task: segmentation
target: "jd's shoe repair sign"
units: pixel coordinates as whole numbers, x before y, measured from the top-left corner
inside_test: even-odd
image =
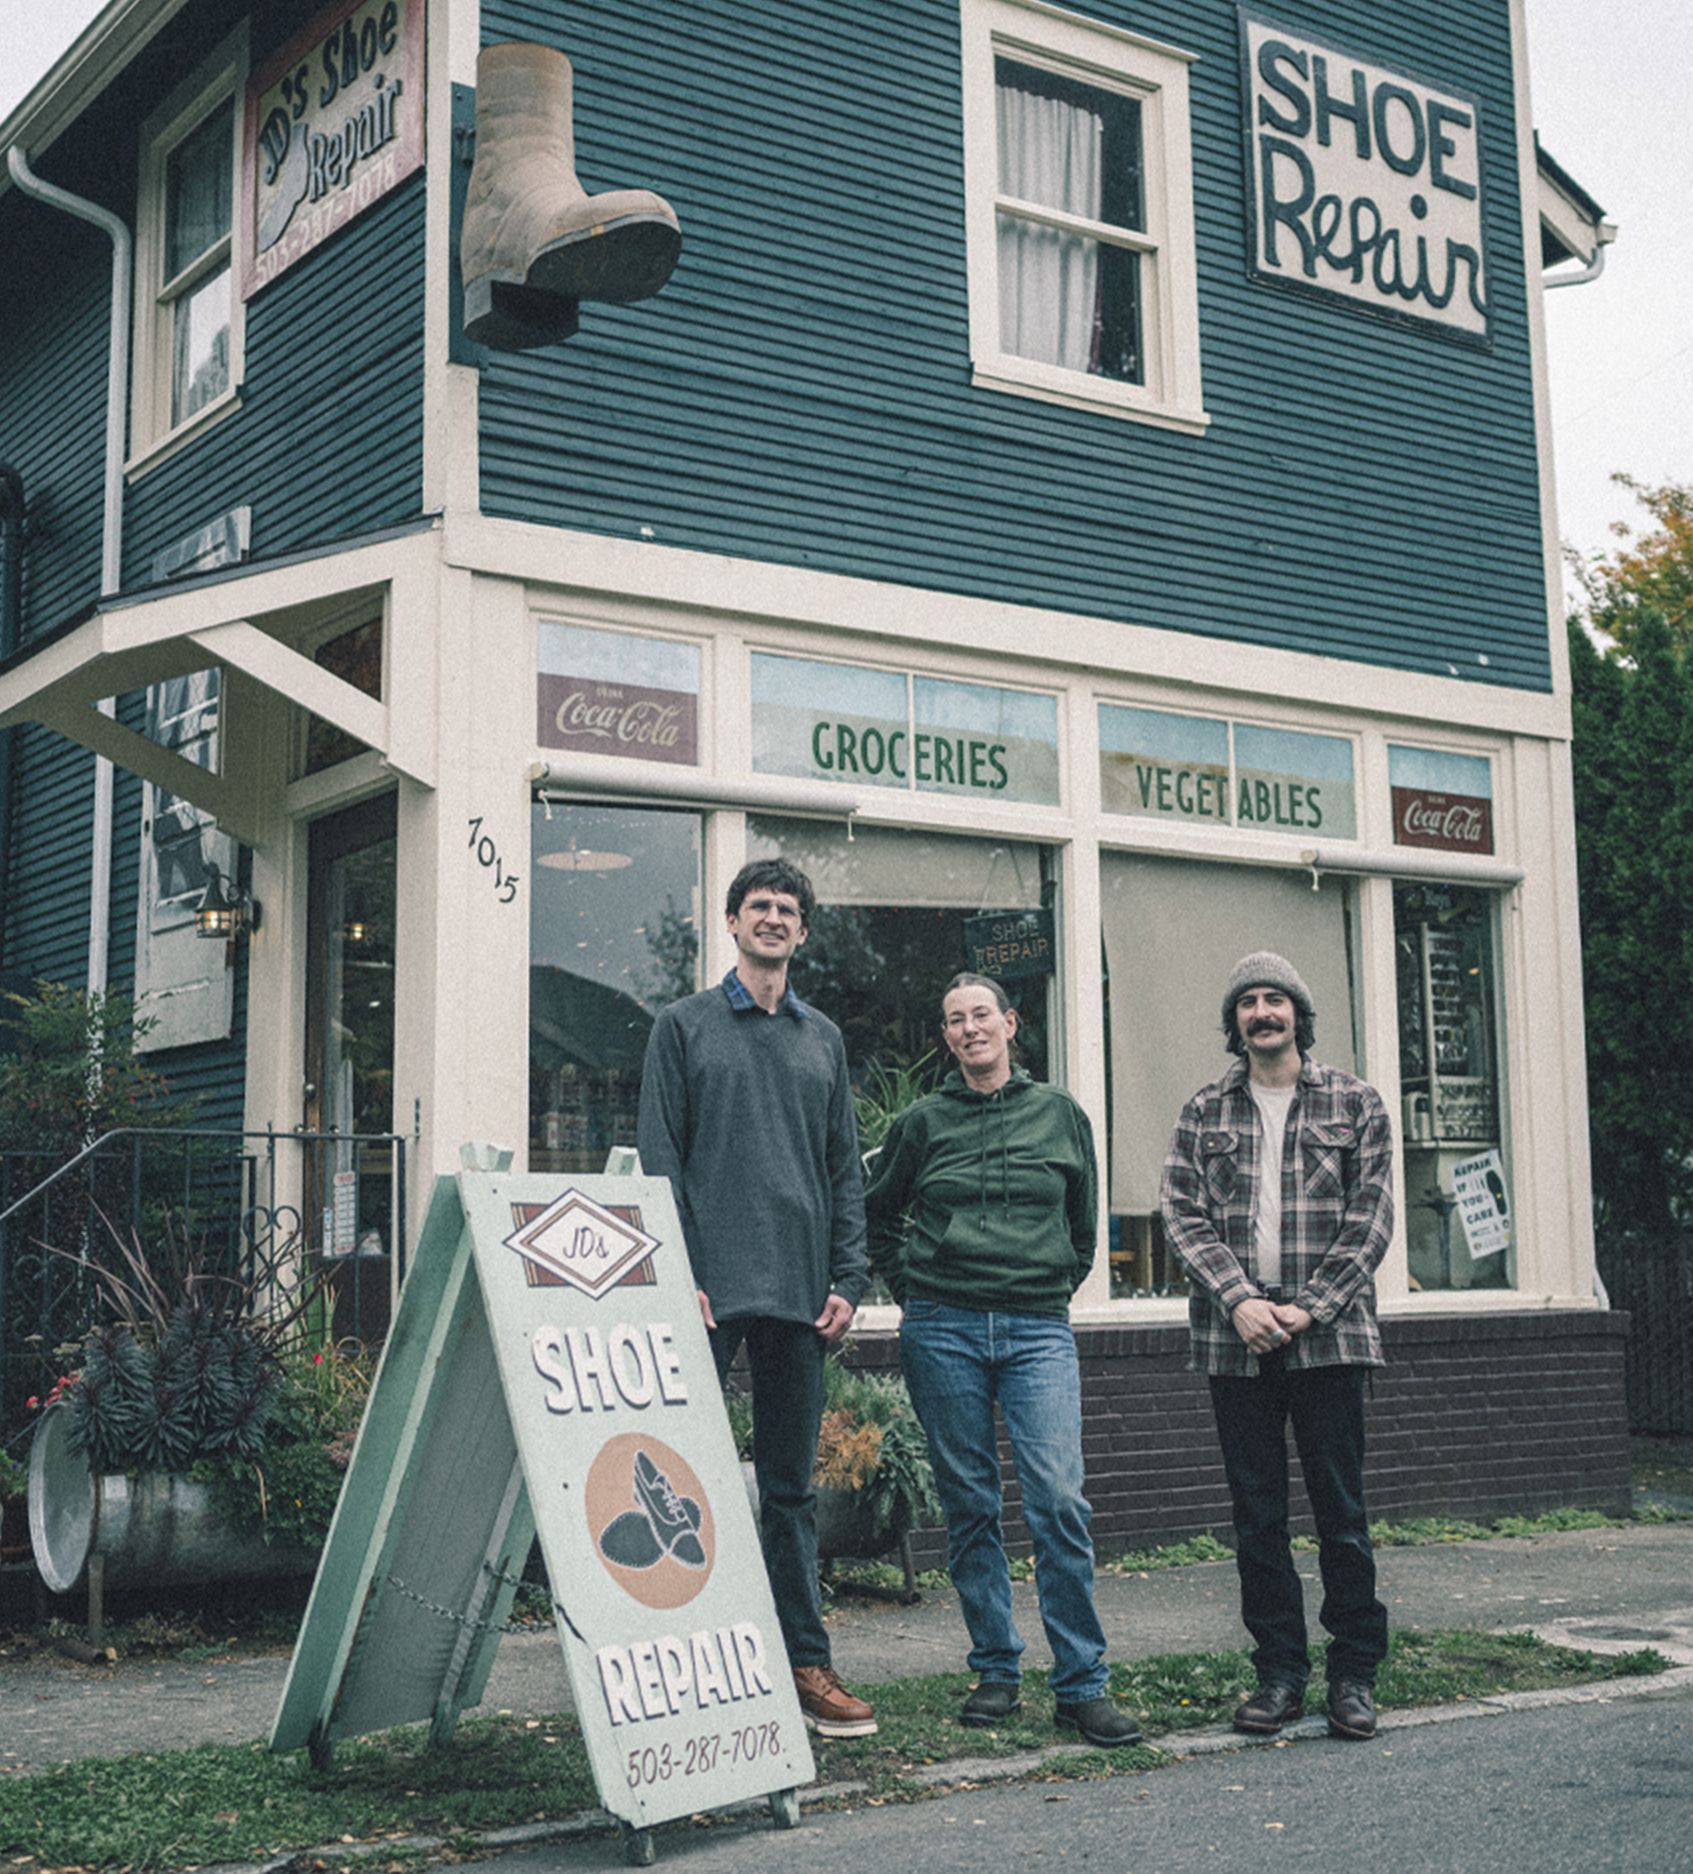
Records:
[[[398,186],[424,159],[424,5],[422,0],[340,0],[256,71],[247,88],[243,151],[245,227],[241,274],[243,299],[251,297]]]
[[[501,1619],[533,1534],[539,1537],[583,1736],[605,1809],[638,1827],[811,1782],[814,1768],[668,1180],[639,1176],[466,1173],[436,1185],[299,1639],[272,1744],[285,1750],[433,1715],[436,1723],[481,1698]]]
[[[1250,278],[1342,301],[1370,314],[1432,327],[1469,344],[1489,344],[1480,114],[1476,99],[1283,28],[1241,10]]]

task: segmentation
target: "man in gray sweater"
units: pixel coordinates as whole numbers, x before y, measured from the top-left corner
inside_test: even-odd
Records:
[[[662,1009],[648,1038],[637,1138],[645,1171],[671,1179],[720,1382],[744,1344],[751,1376],[754,1450],[765,1561],[806,1724],[823,1736],[858,1736],[877,1730],[872,1708],[845,1688],[833,1669],[818,1593],[813,1470],[823,1404],[823,1357],[849,1330],[868,1279],[858,1139],[842,1038],[836,1025],[801,1001],[787,982],[789,961],[807,936],[816,896],[804,873],[780,858],[743,866],[728,889],[727,922],[739,956],[722,983]]]

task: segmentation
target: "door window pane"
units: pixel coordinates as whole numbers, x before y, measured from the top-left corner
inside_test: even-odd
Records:
[[[1514,1287],[1515,1243],[1503,1137],[1493,899],[1485,892],[1439,883],[1397,883],[1394,898],[1408,1258],[1412,1289],[1435,1290]]]
[[[657,1010],[698,988],[702,817],[694,813],[592,805],[551,805],[537,801],[532,814],[529,1097],[531,1171],[600,1172],[611,1146],[635,1144],[640,1078],[648,1035]]]

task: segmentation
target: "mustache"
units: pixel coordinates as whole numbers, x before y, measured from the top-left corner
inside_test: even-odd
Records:
[[[1288,1024],[1275,1018],[1262,1018],[1249,1024],[1247,1031],[1249,1036],[1267,1032],[1274,1033],[1283,1031]]]

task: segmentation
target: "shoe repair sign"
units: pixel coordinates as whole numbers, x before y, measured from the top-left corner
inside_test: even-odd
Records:
[[[247,300],[419,169],[424,161],[424,0],[340,0],[257,70],[247,86],[243,149],[242,296]]]
[[[532,1532],[539,1536],[577,1710],[604,1807],[637,1828],[810,1782],[814,1767],[668,1182],[636,1176],[541,1177],[470,1171],[439,1188],[402,1296],[272,1741],[277,1748],[442,1713],[477,1700]],[[331,1578],[356,1636],[314,1615]],[[373,1425],[411,1425],[410,1456]],[[373,1516],[366,1497],[393,1501]],[[421,1338],[439,1351],[406,1353]]]

